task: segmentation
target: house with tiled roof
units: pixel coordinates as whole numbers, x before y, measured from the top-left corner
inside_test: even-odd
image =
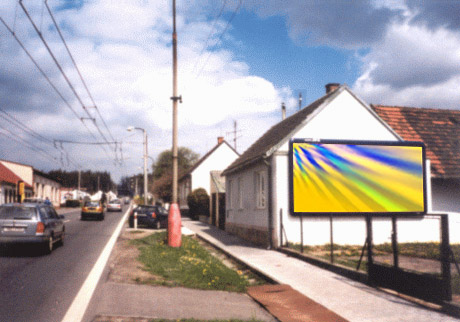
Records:
[[[304,244],[314,245],[330,243],[330,223],[328,219],[315,218],[305,219],[301,222],[300,218],[292,216],[289,211],[288,153],[290,140],[298,138],[341,140],[388,141],[423,141],[426,145],[427,157],[433,181],[427,179],[428,195],[428,210],[449,211],[460,211],[460,198],[459,189],[452,189],[458,184],[460,176],[460,161],[458,145],[460,134],[457,124],[460,120],[460,111],[387,107],[367,104],[349,89],[346,85],[327,84],[325,95],[289,117],[276,124],[265,133],[222,173],[226,178],[226,230],[251,241],[266,246],[279,246],[281,234],[291,242],[299,243],[303,230]],[[343,218],[334,222],[334,240],[338,243],[363,245],[366,237],[364,218],[352,219]],[[391,223],[381,221],[374,224],[381,227],[374,229],[374,239],[376,243],[389,241],[391,233]],[[428,229],[423,238],[431,240],[438,238],[439,228],[431,229],[430,225],[420,219],[420,232]],[[407,225],[408,229],[400,234],[401,240],[414,238],[414,220]],[[401,222],[401,226],[404,230],[405,223]]]
[[[442,109],[407,107],[376,105],[371,105],[371,108],[406,141],[420,141],[425,143],[427,159],[430,160],[432,206],[433,210],[460,212],[460,203],[456,201],[460,198],[457,194],[460,190],[460,110]]]
[[[23,180],[6,166],[0,162],[0,205],[6,203],[17,202],[17,187],[19,182]],[[25,191],[26,197],[31,197],[33,192],[31,185],[25,182]]]
[[[220,187],[217,191],[215,185],[219,183],[216,180],[217,176],[216,171],[220,172],[237,159],[239,156],[238,152],[225,141],[223,137],[218,137],[217,144],[194,164],[193,166],[184,173],[180,175],[178,183],[178,196],[180,209],[182,214],[187,214],[188,210],[187,199],[188,195],[194,190],[200,188],[204,188],[209,195],[214,192],[221,193],[225,192],[222,187]],[[221,181],[224,179],[219,179],[221,186],[226,186]],[[211,212],[215,204],[211,204]],[[215,220],[213,222],[218,225]]]
[[[2,184],[2,188],[0,192],[0,204],[4,203],[17,201],[16,195],[17,191],[17,183],[22,180],[25,184],[25,197],[28,198],[33,197],[45,200],[47,198],[56,206],[60,206],[60,193],[61,185],[46,174],[36,169],[29,165],[19,163],[7,160],[0,160],[0,184]]]

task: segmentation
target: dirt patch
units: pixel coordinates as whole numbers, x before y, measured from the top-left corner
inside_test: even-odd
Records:
[[[137,246],[131,245],[130,240],[143,238],[157,231],[149,230],[140,230],[134,231],[125,227],[122,231],[115,245],[109,260],[109,264],[110,272],[108,278],[109,281],[120,283],[142,284],[153,280],[157,280],[156,276],[143,269],[143,265],[137,260],[139,253]]]

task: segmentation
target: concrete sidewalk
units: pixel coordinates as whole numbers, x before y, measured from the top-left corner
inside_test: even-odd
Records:
[[[183,218],[182,223],[185,228],[194,232],[203,239],[272,280],[280,284],[287,284],[307,297],[320,304],[351,322],[441,322],[460,321],[459,319],[425,308],[413,303],[344,277],[273,250],[266,250],[250,244],[213,226]]]

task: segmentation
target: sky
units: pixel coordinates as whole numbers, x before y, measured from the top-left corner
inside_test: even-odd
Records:
[[[178,106],[178,144],[204,155],[217,144],[217,137],[222,136],[234,147],[234,126],[236,121],[236,149],[241,154],[272,126],[281,121],[281,104],[286,103],[288,116],[298,111],[298,94],[302,94],[302,107],[325,95],[326,83],[346,84],[359,97],[370,104],[453,109],[460,109],[460,1],[383,0],[365,1],[325,0],[321,1],[287,0],[192,0],[177,1],[178,75],[178,93],[184,99]],[[5,0],[0,3],[0,89],[0,159],[24,163],[42,171],[55,169],[109,171],[116,182],[124,177],[143,172],[143,130],[127,131],[130,126],[145,130],[148,138],[149,169],[159,153],[172,147],[172,0],[47,0],[23,0],[22,5],[16,0]]]

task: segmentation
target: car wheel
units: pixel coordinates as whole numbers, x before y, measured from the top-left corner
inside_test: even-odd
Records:
[[[61,248],[64,244],[65,235],[65,231],[63,231],[61,235],[58,243],[60,247],[61,245]]]
[[[50,237],[44,242],[43,246],[43,250],[45,254],[51,254],[51,253],[53,249],[53,238],[52,236],[48,236]]]
[[[104,220],[104,216],[102,213],[99,218],[100,221]]]

